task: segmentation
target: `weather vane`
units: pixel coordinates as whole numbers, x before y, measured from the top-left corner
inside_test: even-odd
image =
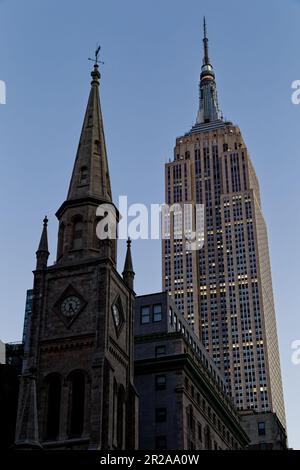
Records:
[[[104,64],[104,62],[99,60],[99,55],[101,48],[100,44],[99,47],[98,45],[95,52],[95,56],[94,60],[93,58],[88,58],[88,60],[93,61],[95,66],[98,66],[98,64]]]

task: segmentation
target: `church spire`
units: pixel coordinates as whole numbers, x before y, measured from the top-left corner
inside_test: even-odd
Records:
[[[46,215],[43,221],[43,228],[41,236],[40,241],[36,255],[37,260],[36,269],[42,269],[47,266],[48,256],[49,258],[48,241],[47,231],[48,219]]]
[[[59,223],[57,254],[57,262],[63,263],[85,258],[110,257],[113,263],[116,264],[116,240],[110,240],[109,243],[98,239],[95,229],[101,218],[97,216],[98,206],[106,204],[113,207],[103,121],[100,100],[99,88],[101,75],[99,69],[100,62],[99,57],[100,46],[95,53],[94,65],[91,75],[91,86],[82,128],[67,197],[56,213]]]
[[[203,27],[203,44],[204,50],[203,63],[201,71],[199,89],[199,108],[197,116],[196,124],[206,123],[216,121],[221,119],[221,114],[219,109],[216,85],[215,76],[214,70],[209,58],[208,49],[208,41],[206,20],[204,16]]]
[[[104,130],[100,101],[99,90],[99,86],[101,75],[99,69],[99,63],[98,56],[100,49],[99,47],[95,54],[94,67],[91,73],[92,80],[91,87],[79,143],[71,180],[69,188],[67,200],[74,200],[89,197],[95,198],[103,202],[112,202],[112,197],[106,149]]]

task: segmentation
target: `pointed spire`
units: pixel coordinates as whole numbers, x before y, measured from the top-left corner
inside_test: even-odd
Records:
[[[204,58],[203,63],[207,65],[208,64],[210,63],[208,53],[208,41],[207,32],[206,19],[204,15],[203,22],[203,29],[204,35],[203,39],[204,49]]]
[[[39,244],[38,249],[36,253],[37,263],[36,267],[37,269],[41,269],[47,266],[48,256],[49,258],[48,241],[47,231],[48,219],[46,215],[43,221],[43,228]]]
[[[68,194],[67,200],[81,199],[85,197],[92,197],[103,201],[112,202],[111,189],[106,148],[103,121],[100,102],[99,86],[101,75],[99,69],[99,65],[98,54],[100,49],[98,48],[96,52],[96,57],[93,69],[91,73],[92,80],[91,87],[79,143]]]
[[[199,108],[197,116],[196,124],[200,124],[205,123],[216,121],[221,119],[221,114],[219,109],[217,93],[214,70],[209,58],[208,51],[208,41],[206,20],[204,16],[203,25],[203,44],[204,50],[203,63],[200,77],[199,92]]]
[[[133,290],[134,285],[133,287],[135,273],[134,273],[132,260],[131,249],[131,242],[130,238],[128,238],[127,243],[127,249],[125,261],[124,265],[124,269],[122,274],[125,282],[130,289]]]
[[[43,220],[43,228],[41,237],[38,249],[39,252],[48,252],[48,240],[47,231],[48,219],[46,215],[45,218]]]

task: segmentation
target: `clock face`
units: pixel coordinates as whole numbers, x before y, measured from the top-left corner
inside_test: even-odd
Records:
[[[120,326],[120,313],[118,308],[117,305],[113,305],[113,314],[115,323],[117,328]]]
[[[65,298],[61,304],[61,312],[64,316],[68,318],[72,317],[77,314],[80,310],[81,306],[81,302],[79,298],[75,296],[70,296],[66,298]]]

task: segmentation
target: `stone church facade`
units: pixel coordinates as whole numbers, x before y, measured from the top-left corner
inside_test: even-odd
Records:
[[[96,214],[97,206],[107,204],[114,209],[112,198],[99,93],[100,72],[96,61],[93,71],[90,93],[67,198],[56,214],[59,221],[57,259],[54,265],[48,266],[47,218],[44,219],[44,225],[37,253],[37,264],[34,272],[33,303],[26,337],[23,368],[20,385],[15,445],[20,448],[73,449],[137,449],[137,427],[138,401],[133,382],[133,306],[134,298],[133,283],[134,277],[129,240],[122,277],[116,269],[117,241],[109,239],[100,241],[96,235],[96,226],[100,219]]]

